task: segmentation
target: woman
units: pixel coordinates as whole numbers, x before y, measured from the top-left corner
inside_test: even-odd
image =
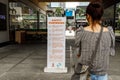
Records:
[[[79,48],[80,50],[80,58],[78,60],[78,64],[76,68],[75,69],[76,73],[79,73],[80,68],[81,70],[81,65],[86,65],[90,66],[92,65],[92,67],[90,67],[89,71],[91,80],[108,80],[107,71],[108,71],[109,61],[109,57],[110,53],[115,54],[114,46],[115,42],[115,38],[114,33],[111,27],[105,28],[107,27],[104,27],[100,25],[101,23],[101,18],[103,14],[103,7],[101,3],[99,2],[92,2],[87,6],[86,13],[86,17],[89,24],[90,25],[84,28],[79,28],[81,29],[77,30],[76,34],[75,43],[75,48]],[[98,47],[94,61],[90,62],[92,58],[91,57],[94,51],[95,51],[95,47],[97,43],[96,42],[98,39],[100,32],[102,28],[103,27],[103,29],[101,39],[99,44]],[[72,80],[79,80],[79,74],[75,74],[72,76]]]

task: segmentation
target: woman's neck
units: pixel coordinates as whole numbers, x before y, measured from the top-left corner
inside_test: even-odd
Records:
[[[94,24],[90,24],[89,27],[91,29],[92,29],[93,32],[99,32],[101,29],[101,25],[98,23]]]

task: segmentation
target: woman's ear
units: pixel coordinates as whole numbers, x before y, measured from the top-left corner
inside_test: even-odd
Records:
[[[91,22],[92,18],[89,14],[86,14],[86,17],[89,22]]]
[[[89,16],[90,18],[89,14],[86,14],[86,18],[89,23]]]
[[[88,26],[91,22],[91,16],[88,14],[86,14],[86,18],[88,22]]]
[[[87,19],[91,18],[90,17],[90,15],[88,14],[86,14]]]

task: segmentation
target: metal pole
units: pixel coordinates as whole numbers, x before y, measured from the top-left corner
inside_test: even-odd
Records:
[[[72,50],[72,46],[70,46],[70,72],[73,73],[73,59]]]

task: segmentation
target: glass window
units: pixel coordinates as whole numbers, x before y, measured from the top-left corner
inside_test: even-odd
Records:
[[[116,9],[116,25],[115,32],[116,40],[120,40],[120,1],[118,4],[117,2]]]
[[[108,7],[108,8],[104,10],[103,21],[103,25],[106,26],[113,26],[113,21],[114,23],[113,19],[114,21],[114,6],[112,6]],[[109,16],[108,17],[108,15],[109,15]]]
[[[10,10],[9,15],[10,13],[10,30],[23,29],[37,29],[37,11],[27,6],[22,3],[18,2],[14,3],[16,2],[13,2],[9,3]]]
[[[39,29],[47,29],[46,25],[47,27],[47,25],[46,21],[47,23],[46,19],[46,15],[41,13],[39,15],[39,20],[40,18],[39,23]]]

